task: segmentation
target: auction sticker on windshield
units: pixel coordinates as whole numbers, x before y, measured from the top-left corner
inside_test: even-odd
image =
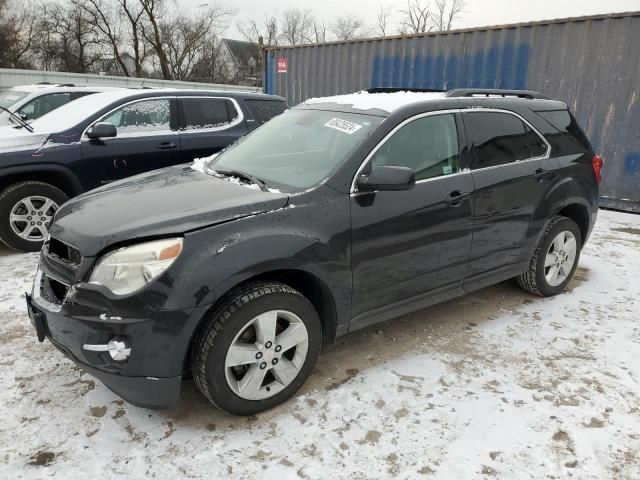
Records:
[[[361,128],[363,126],[352,122],[338,118],[334,118],[324,124],[324,126],[338,130],[344,133],[352,134]]]

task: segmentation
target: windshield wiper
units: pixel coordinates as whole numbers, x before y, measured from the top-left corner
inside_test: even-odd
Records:
[[[253,184],[257,185],[261,191],[265,192],[269,191],[267,187],[265,182],[261,179],[251,174],[242,171],[236,170],[225,170],[211,169],[214,173],[226,176],[231,176],[239,178]]]
[[[0,110],[1,109],[9,114],[10,118],[13,119],[17,120],[20,125],[19,126],[19,127],[23,127],[29,131],[30,132],[34,132],[33,127],[32,127],[18,115],[17,114],[2,106],[0,106]]]

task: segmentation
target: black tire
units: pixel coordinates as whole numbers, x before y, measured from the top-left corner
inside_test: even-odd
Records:
[[[68,200],[67,195],[59,189],[47,183],[36,181],[26,181],[11,185],[0,193],[0,240],[9,247],[21,251],[39,251],[43,242],[42,240],[34,241],[22,238],[14,232],[11,226],[10,219],[10,215],[13,208],[20,200],[30,197],[43,197],[54,201],[59,207]]]
[[[215,406],[233,415],[252,415],[269,409],[287,400],[299,389],[311,373],[315,365],[322,343],[321,323],[317,312],[313,306],[301,293],[286,285],[278,282],[253,282],[240,287],[232,291],[209,313],[204,326],[196,333],[191,354],[191,371],[196,384],[204,396]],[[274,309],[290,311],[298,316],[306,326],[308,337],[308,346],[307,355],[302,367],[292,382],[277,394],[268,398],[259,400],[247,400],[237,395],[228,384],[225,374],[225,360],[228,349],[235,337],[253,319],[263,312]]]
[[[523,274],[516,278],[518,285],[526,291],[532,294],[545,297],[555,295],[561,292],[571,280],[578,266],[582,245],[581,232],[576,222],[569,218],[561,216],[556,216],[550,222],[544,232],[530,262],[529,269]],[[561,283],[555,286],[550,285],[546,280],[544,262],[552,242],[558,234],[564,231],[568,231],[572,233],[576,240],[576,254],[573,266],[567,278]]]

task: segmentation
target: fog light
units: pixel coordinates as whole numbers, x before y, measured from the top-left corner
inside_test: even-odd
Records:
[[[118,361],[124,361],[129,357],[131,352],[131,348],[126,347],[126,344],[122,341],[112,339],[106,344],[84,344],[83,347],[84,350],[97,352],[108,352],[112,359]]]

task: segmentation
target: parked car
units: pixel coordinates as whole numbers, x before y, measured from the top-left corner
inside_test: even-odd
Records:
[[[76,86],[72,84],[44,84],[26,85],[0,89],[0,122],[0,126],[15,126],[21,123],[11,113],[15,114],[23,121],[30,122],[74,100],[92,94],[116,89],[116,87]]]
[[[185,162],[218,152],[239,138],[287,108],[286,101],[280,97],[252,93],[169,90],[165,89],[143,90],[122,89],[88,96],[67,104],[24,127],[6,128],[0,137],[0,239],[11,248],[26,251],[38,251],[46,235],[47,227],[57,208],[69,198],[107,183],[140,173]]]
[[[251,415],[274,406],[291,397],[311,373],[321,348],[341,335],[514,277],[527,292],[547,297],[561,292],[574,275],[581,250],[596,220],[602,163],[565,104],[532,92],[456,90],[439,93],[366,93],[312,100],[281,114],[208,162],[203,173],[180,165],[104,186],[70,201],[58,210],[43,251],[28,307],[39,340],[48,339],[74,361],[132,404],[161,408],[178,402],[182,376],[190,372],[203,395],[213,404],[232,414]]]

